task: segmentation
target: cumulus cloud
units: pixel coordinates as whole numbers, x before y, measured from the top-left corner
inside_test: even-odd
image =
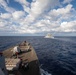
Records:
[[[4,0],[0,0],[0,7],[5,9],[8,12],[4,13],[0,13],[0,32],[14,33],[18,34],[17,33],[23,34],[24,33],[30,33],[32,34],[37,33],[52,32],[76,32],[76,19],[74,18],[75,16],[75,14],[74,14],[76,11],[73,7],[73,5],[72,4],[68,4],[65,6],[60,7],[59,8],[60,4],[59,0],[34,0],[30,3],[26,1],[28,0],[14,0],[17,2],[21,4],[24,10],[11,10],[11,9]],[[67,0],[64,0],[63,3],[64,5],[64,3],[68,3],[72,1],[70,0],[71,1]],[[56,8],[54,7],[59,6]]]
[[[6,11],[11,13],[11,12],[15,11],[15,9],[7,6],[9,5],[4,1],[6,0],[0,0],[0,7],[6,10]]]
[[[76,27],[75,21],[73,22],[72,20],[70,23],[70,19],[71,21],[73,17],[74,18],[76,16],[71,13],[72,12],[74,11],[75,13],[75,11],[72,6],[73,5],[69,4],[65,7],[51,10],[47,15],[45,15],[44,19],[45,17],[44,21],[40,22],[40,20],[38,26],[41,27],[45,26],[43,27],[46,29],[49,28],[49,31],[53,32],[51,31],[64,32],[74,32],[76,28],[75,25]],[[64,21],[67,20],[67,23]],[[65,22],[62,22],[63,21]],[[71,26],[72,26],[72,27],[71,28]],[[48,28],[46,28],[46,27],[47,27]],[[47,30],[45,30],[45,31],[46,31]]]
[[[25,12],[29,13],[30,11],[30,6],[29,8],[30,4],[30,3],[26,1],[28,0],[15,0],[15,1],[20,3],[22,6]]]
[[[60,26],[61,27],[56,28],[56,31],[61,32],[76,32],[76,20],[74,21],[66,22],[62,22]]]
[[[24,16],[25,14],[25,12],[21,11],[16,11],[12,13],[12,15],[14,19],[18,19]]]
[[[72,9],[72,5],[70,4],[68,4],[65,8],[63,7],[64,8],[55,9],[51,10],[50,14],[54,16],[56,16],[68,14],[70,13]]]
[[[55,0],[37,0],[34,2],[32,2],[31,7],[31,14],[36,17],[37,16],[38,16],[43,13],[45,12],[43,11],[46,11],[51,8],[53,8],[53,7],[58,5],[60,3],[58,2],[60,1],[56,0],[56,3]]]
[[[5,25],[5,23],[0,20],[0,28],[4,27]]]
[[[28,21],[28,25],[29,24],[33,22],[43,14],[46,12],[44,11],[47,11],[52,8],[58,5],[59,4],[59,0],[54,1],[56,0],[36,0],[36,1],[31,3],[31,8],[29,14],[29,16],[28,14],[25,20],[27,23]]]
[[[70,3],[74,0],[64,0],[63,3],[63,4]]]
[[[11,18],[11,14],[9,13],[3,13],[5,14],[1,13],[0,17],[4,19],[8,19]]]

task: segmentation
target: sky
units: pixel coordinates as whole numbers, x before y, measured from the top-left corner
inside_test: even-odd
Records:
[[[55,36],[76,36],[76,0],[0,0],[0,36],[43,36],[48,33],[50,33]]]

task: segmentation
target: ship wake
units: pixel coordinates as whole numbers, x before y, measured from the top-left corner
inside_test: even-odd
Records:
[[[41,75],[53,75],[51,74],[46,71],[42,69],[40,69]]]

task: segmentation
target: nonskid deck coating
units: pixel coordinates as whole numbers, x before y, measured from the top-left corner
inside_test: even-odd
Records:
[[[28,61],[29,63],[29,69],[27,70],[19,69],[18,71],[20,75],[40,75],[39,64],[38,58],[34,49],[30,44],[31,48],[31,50],[27,51],[26,52],[27,48],[27,44],[24,48],[21,49],[24,49],[22,53],[17,56],[23,60],[23,63]],[[12,51],[13,47],[8,49],[4,51],[3,52],[3,53],[6,59],[7,58],[12,58],[12,54],[13,52]]]

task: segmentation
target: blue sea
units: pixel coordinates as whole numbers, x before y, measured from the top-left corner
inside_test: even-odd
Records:
[[[21,42],[25,41],[25,40],[31,43],[35,50],[39,59],[40,66],[42,75],[76,75],[76,37],[65,37],[67,36],[63,37],[55,37],[55,39],[49,39],[45,38],[42,36],[0,36],[0,51],[6,50],[7,49],[20,43]]]

